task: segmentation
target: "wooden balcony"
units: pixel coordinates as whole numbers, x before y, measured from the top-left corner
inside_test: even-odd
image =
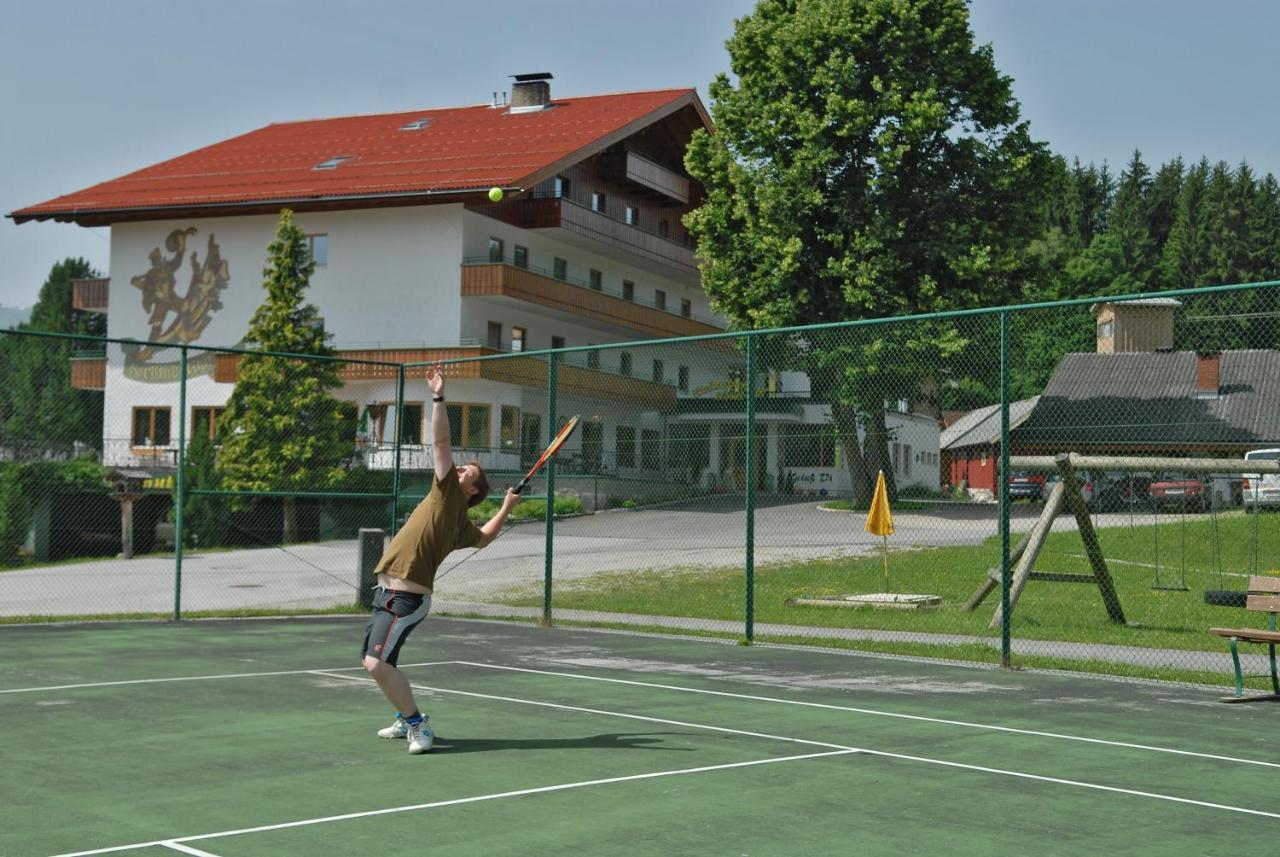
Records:
[[[657,197],[666,205],[688,205],[690,198],[690,180],[684,176],[634,152],[626,151],[602,155],[600,159],[603,175],[608,178],[629,183],[648,195]]]
[[[559,393],[585,396],[610,402],[622,402],[666,412],[674,411],[677,398],[676,387],[561,362],[557,369],[557,389]],[[511,356],[505,359],[454,363],[449,366],[450,379],[485,379],[546,390],[548,365],[545,358]],[[342,350],[339,355],[355,360],[387,361],[411,363],[432,363],[445,360],[463,360],[502,353],[482,346],[459,346],[447,348]],[[394,379],[398,376],[397,367],[372,363],[343,363],[339,373],[343,381]],[[236,382],[241,354],[218,354],[214,380],[227,383]],[[405,373],[407,379],[424,379],[430,366],[410,366]]]
[[[463,296],[500,296],[536,304],[601,324],[636,332],[650,338],[664,338],[721,333],[724,329],[702,321],[641,304],[610,294],[503,263],[463,264],[460,290]]]
[[[598,252],[607,249],[628,253],[640,266],[668,274],[673,272],[690,282],[696,282],[699,272],[692,248],[600,213],[564,197],[547,197],[515,200],[476,208],[480,213],[526,229],[560,229],[559,238]]]
[[[105,389],[105,382],[107,361],[105,355],[93,355],[79,356],[73,355],[70,360],[70,384],[73,389],[101,391]]]
[[[109,278],[94,278],[92,279],[73,279],[73,309],[99,313],[104,313],[108,311]]]

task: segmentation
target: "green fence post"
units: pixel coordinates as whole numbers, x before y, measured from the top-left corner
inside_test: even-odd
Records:
[[[181,620],[181,590],[184,532],[185,482],[186,404],[188,349],[184,344],[180,349],[180,396],[178,420],[179,441],[175,497],[176,504],[175,525],[175,586],[174,621]]]
[[[754,634],[754,556],[755,444],[755,412],[754,389],[755,363],[755,338],[748,333],[746,345],[745,391],[746,407],[746,532],[745,577],[745,641],[752,642]]]
[[[1009,457],[1009,409],[1008,312],[1000,312],[999,318],[1000,388],[1000,454],[997,477],[999,481],[999,527],[1001,546],[1001,666],[1011,668],[1010,561],[1009,508],[1010,503],[1008,477]]]
[[[398,368],[397,396],[396,405],[397,412],[396,423],[396,433],[394,441],[393,482],[393,495],[388,533],[394,535],[397,531],[398,511],[400,495],[401,467],[401,446],[403,434],[402,428],[405,380],[405,368],[402,363]],[[440,474],[433,474],[434,479]]]
[[[543,614],[541,624],[545,627],[550,627],[552,622],[553,541],[554,527],[554,493],[555,457],[546,464],[545,557]],[[547,441],[548,447],[558,432],[556,412],[556,396],[558,355],[554,352],[548,355],[548,404]]]

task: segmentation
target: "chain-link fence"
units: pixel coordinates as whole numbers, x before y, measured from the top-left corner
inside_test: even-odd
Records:
[[[1280,289],[1262,284],[791,329],[517,353],[476,346],[381,356],[349,352],[325,359],[10,331],[0,335],[0,565],[0,611],[5,619],[359,609],[371,561],[426,494],[433,478],[431,366],[446,366],[448,427],[453,461],[480,463],[492,485],[491,499],[471,512],[483,523],[571,415],[582,422],[553,465],[541,471],[494,545],[448,556],[436,577],[435,610],[837,645],[884,652],[1227,683],[1232,665],[1214,626],[1266,626],[1267,615],[1244,607],[1250,576],[1280,571]],[[868,524],[880,476],[892,519],[892,534]]]

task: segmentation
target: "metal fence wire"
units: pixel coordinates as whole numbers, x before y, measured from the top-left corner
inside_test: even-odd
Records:
[[[433,362],[294,355],[11,330],[0,335],[0,622],[360,610],[380,548],[426,495],[433,478],[431,370],[445,365],[451,457],[485,468],[492,496],[471,512],[482,523],[570,416],[582,420],[567,446],[538,476],[494,545],[452,554],[436,574],[436,611],[841,646],[873,651],[1226,684],[1232,669],[1216,625],[1265,627],[1266,616],[1243,607],[1250,576],[1280,573],[1280,287],[1265,283],[795,328],[516,353],[476,347],[430,354]],[[893,531],[868,525],[880,485]]]

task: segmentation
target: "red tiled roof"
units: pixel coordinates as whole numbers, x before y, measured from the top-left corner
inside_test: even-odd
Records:
[[[493,187],[525,187],[528,179],[573,155],[624,132],[629,134],[688,104],[706,116],[692,88],[555,99],[550,109],[515,114],[485,105],[277,123],[97,185],[13,212],[13,220],[110,220],[110,213],[324,200],[475,192]],[[331,170],[315,170],[323,161],[342,156],[351,158]],[[414,120],[431,120],[423,130],[400,130]]]

